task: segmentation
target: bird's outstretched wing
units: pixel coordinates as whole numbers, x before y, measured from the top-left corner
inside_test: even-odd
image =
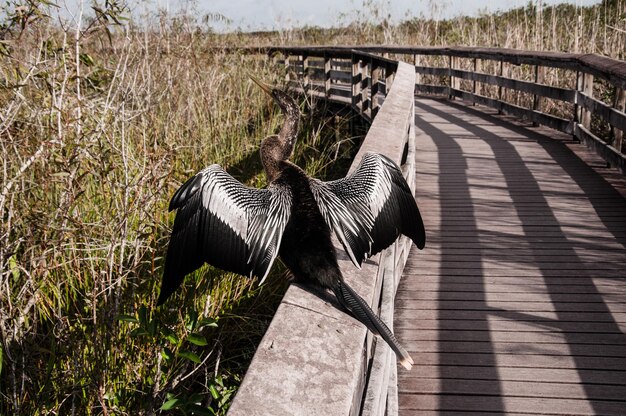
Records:
[[[380,154],[366,153],[355,171],[345,178],[327,183],[315,179],[311,179],[311,187],[319,208],[327,223],[336,233],[353,262],[359,267],[364,259],[381,251],[393,243],[400,234],[408,236],[421,250],[425,244],[425,231],[422,219],[413,195],[398,166],[390,159]]]
[[[176,289],[182,283],[184,276],[200,267],[205,262],[225,270],[248,276],[256,275],[263,281],[267,275],[278,253],[283,232],[290,215],[292,202],[289,190],[278,185],[270,185],[266,190],[246,187],[227,173],[219,165],[211,165],[191,178],[176,191],[170,203],[169,210],[178,210],[176,215],[166,258],[160,295],[157,304],[162,304]]]

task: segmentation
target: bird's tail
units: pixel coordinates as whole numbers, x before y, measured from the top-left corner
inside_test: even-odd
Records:
[[[411,357],[408,353],[400,344],[392,332],[387,326],[372,310],[365,301],[351,288],[342,280],[338,284],[334,285],[333,290],[337,298],[342,305],[351,312],[354,317],[362,323],[373,333],[378,336],[382,337],[385,341],[395,353],[401,365],[409,371],[414,363]]]

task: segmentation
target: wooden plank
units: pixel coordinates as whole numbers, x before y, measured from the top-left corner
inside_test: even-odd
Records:
[[[331,341],[325,334],[328,330],[328,314],[303,308],[284,302],[280,305],[272,324],[282,331],[271,331],[264,337],[255,354],[252,371],[248,371],[240,387],[230,412],[236,415],[262,415],[268,413],[262,404],[268,394],[281,400],[272,400],[272,414],[283,415],[303,414],[293,410],[292,403],[297,402],[303,405],[310,402],[309,394],[314,391],[321,393],[329,381],[324,378],[342,379],[342,387],[319,408],[322,413],[349,414],[350,402],[344,398],[352,396],[355,383],[353,376],[358,370],[358,362],[348,358],[345,346],[340,337],[335,337]],[[344,336],[357,337],[363,336],[361,328],[353,323],[346,322],[338,329]],[[317,355],[310,355],[307,351],[323,349],[325,355],[323,363]],[[305,368],[315,368],[313,378],[310,370],[304,371]],[[311,302],[324,304],[321,299],[316,300],[312,298]],[[287,296],[293,299],[295,293],[291,290]],[[301,390],[295,386],[307,386]],[[339,322],[335,320],[332,326]],[[327,310],[334,315],[334,311]],[[293,386],[286,389],[286,385]]]
[[[410,372],[399,372],[400,388],[403,382],[415,379],[434,378],[442,378],[440,374],[446,374],[446,378],[476,380],[489,380],[535,382],[579,383],[583,380],[587,383],[620,386],[625,386],[626,382],[623,376],[623,371],[617,370],[586,370],[547,368],[522,368],[502,366],[495,373],[493,367],[477,366],[450,366],[420,365],[415,367],[420,371]]]
[[[352,76],[350,72],[343,71],[331,69],[330,72],[329,70],[331,80],[336,81],[340,81],[348,84],[352,81]]]
[[[593,285],[598,288],[605,286],[609,287],[613,290],[614,285],[624,285],[624,278],[604,278],[598,277],[584,278],[568,276],[554,277],[548,280],[543,276],[535,275],[537,276],[497,276],[480,280],[481,284],[492,283],[497,283],[513,285],[520,284],[546,284],[544,283],[563,285]],[[441,273],[424,273],[422,274],[414,272],[408,274],[410,270],[406,270],[407,274],[407,278],[413,284],[422,283],[429,284],[433,283],[437,284],[441,284]],[[469,281],[466,276],[446,276],[444,280],[445,284],[451,284],[466,283]],[[601,282],[601,285],[596,285],[597,282]],[[398,290],[405,290],[403,287]]]
[[[592,74],[588,73],[582,73],[582,92],[581,96],[591,98],[593,98],[593,88],[594,78]],[[581,108],[581,124],[586,130],[590,130],[591,118],[591,111],[583,105]],[[577,98],[577,103],[580,103],[580,98]]]
[[[550,143],[553,132],[544,137],[465,110],[458,106],[429,102],[416,113],[423,126],[417,158],[418,199],[427,228],[428,247],[422,257],[411,258],[399,292],[397,333],[417,355],[417,371],[399,373],[399,381],[437,379],[442,387],[436,392],[433,384],[414,384],[415,390],[400,390],[419,400],[421,413],[474,411],[480,413],[551,413],[610,414],[623,409],[624,354],[620,351],[626,344],[622,323],[626,314],[624,283],[626,232],[623,219],[624,201],[594,179],[603,162],[593,161],[592,170],[563,150],[572,147],[570,143],[557,148]],[[578,135],[605,156],[615,153],[578,124],[541,113],[536,99],[532,110],[460,90],[460,79],[480,80],[483,75],[459,70],[458,58],[493,59],[502,62],[567,68],[583,74],[585,95],[591,98],[594,75],[604,78],[618,87],[626,85],[626,67],[620,62],[596,56],[480,48],[406,48],[375,46],[362,48],[367,52],[338,47],[332,50],[301,47],[282,49],[286,56],[327,56],[358,59],[385,70],[394,63],[371,54],[390,51],[449,57],[449,68],[414,68],[415,72],[451,76],[451,87],[415,85],[417,91],[441,92],[543,125]],[[506,78],[502,72],[490,80],[551,98],[572,98],[572,92]],[[576,101],[582,103],[584,126],[589,123],[589,109],[621,126],[622,114],[600,103],[577,94]],[[386,93],[384,86],[375,81],[373,90],[362,92],[364,113],[374,114],[377,92]],[[450,384],[459,379],[488,381],[481,392],[480,383]],[[351,413],[358,412],[358,398],[352,397]],[[626,193],[626,185],[613,177],[611,181]],[[295,72],[306,66],[294,60]],[[401,394],[400,405],[407,404],[407,394]],[[419,350],[426,343],[439,349]],[[542,390],[535,387],[540,382],[547,383]],[[338,69],[331,63],[328,73]],[[511,376],[516,384],[505,383]]]
[[[443,309],[456,310],[475,310],[490,311],[494,309],[514,310],[527,312],[546,311],[573,312],[598,312],[602,313],[607,311],[607,304],[603,302],[588,303],[574,302],[561,302],[543,301],[531,302],[500,300],[491,300],[487,306],[484,301],[461,300],[448,301],[428,300],[421,300],[419,309],[426,309],[439,310]],[[610,305],[610,311],[622,313],[626,312],[626,304],[622,303],[614,303]],[[404,299],[400,298],[397,302],[397,309],[410,308],[404,304]]]
[[[532,122],[538,124],[547,126],[568,133],[572,131],[572,122],[568,120],[522,107],[513,104],[483,96],[476,95],[470,92],[457,90],[453,90],[452,95],[459,98],[475,103],[491,107],[503,113],[512,115]]]
[[[479,73],[458,69],[452,71],[453,76],[463,79],[487,84],[514,90],[557,100],[573,103],[576,96],[576,91],[552,86],[539,84],[535,82],[523,81],[505,77]],[[423,67],[419,69],[421,73],[427,73],[440,76],[441,68],[433,68]],[[533,109],[538,111],[538,108]]]
[[[459,294],[465,292],[496,293],[528,293],[541,294],[545,293],[556,294],[596,294],[600,291],[606,290],[614,294],[619,293],[626,293],[626,284],[620,284],[617,282],[613,285],[602,286],[580,279],[578,284],[571,284],[553,283],[551,284],[530,282],[519,279],[515,284],[510,284],[490,281],[484,282],[472,282],[464,281],[460,283],[456,282],[439,281],[435,283],[427,282],[421,282],[418,288],[403,288],[398,292],[409,298],[415,293],[450,292]]]
[[[483,318],[471,320],[467,319],[440,319],[422,320],[418,322],[412,322],[415,315],[413,310],[407,310],[399,308],[397,315],[399,319],[396,328],[400,329],[425,330],[450,330],[469,331],[475,328],[488,326],[490,331],[515,331],[532,333],[557,331],[561,333],[586,333],[619,334],[625,326],[609,320],[612,315],[606,314],[606,322],[581,321],[581,317],[593,316],[593,313],[569,313],[568,317],[573,321],[566,321],[561,318],[561,313],[558,313],[558,321],[555,313],[552,320],[547,319],[530,321],[508,320],[494,320]],[[596,315],[602,315],[601,311]]]
[[[616,111],[622,114],[626,113],[626,89],[622,88],[616,87],[614,102],[613,106]],[[612,131],[614,140],[612,145],[618,152],[622,153],[622,147],[624,134],[626,131],[624,128],[621,129],[612,124]]]
[[[523,355],[554,354],[566,354],[571,353],[571,345],[566,342],[547,342],[539,343],[532,339],[528,339],[518,342],[465,341],[465,340],[450,341],[426,340],[417,340],[412,342],[414,351],[427,352],[439,352],[460,353],[464,352],[483,353],[513,353]],[[575,344],[576,355],[591,356],[596,356],[625,357],[625,347],[620,345]]]
[[[430,274],[443,275],[447,277],[458,276],[462,276],[466,278],[475,277],[497,278],[500,277],[521,277],[528,278],[533,277],[552,278],[550,279],[565,277],[577,277],[581,279],[598,278],[603,277],[624,278],[624,274],[622,270],[582,270],[573,268],[563,269],[553,269],[543,270],[539,272],[534,270],[506,269],[460,269],[443,267],[432,268],[419,270],[419,269],[414,270],[410,269],[405,272],[406,276],[415,275],[428,275]]]
[[[447,394],[460,395],[475,395],[478,390],[483,395],[492,395],[505,394],[510,397],[533,397],[575,399],[580,399],[581,393],[581,386],[576,383],[559,383],[547,382],[531,383],[516,381],[475,380],[459,379],[451,379],[444,382],[438,379],[414,379],[401,388],[400,394],[406,393],[437,394],[444,386]],[[626,395],[626,386],[603,385],[593,391],[593,396],[587,399],[600,400],[622,400]]]
[[[448,89],[448,87],[444,86],[438,86],[423,84],[416,84],[415,89],[416,93],[422,93],[436,95],[443,95],[447,93]]]
[[[419,411],[427,410],[446,411],[452,410],[468,412],[503,412],[507,410],[518,410],[523,409],[525,413],[530,414],[555,415],[594,415],[599,414],[606,415],[623,416],[626,409],[624,402],[575,399],[560,399],[529,397],[515,397],[505,396],[501,398],[496,396],[480,395],[474,396],[447,394],[443,397],[436,397],[431,395],[409,394],[404,394],[399,397],[401,407],[408,410]],[[594,409],[602,409],[600,414]]]
[[[491,332],[487,330],[455,331],[423,330],[411,330],[398,328],[396,335],[409,346],[413,341],[468,342],[515,343],[519,344],[531,342],[537,344],[550,344],[558,342],[571,346],[581,345],[614,346],[626,347],[626,343],[623,339],[623,335],[615,334],[603,334],[592,337],[586,333],[569,333],[566,338],[561,334],[548,331],[535,333],[530,340],[527,332],[505,331]],[[419,363],[419,354],[415,354],[417,361]]]

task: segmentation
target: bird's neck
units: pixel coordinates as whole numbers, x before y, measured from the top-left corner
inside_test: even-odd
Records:
[[[277,134],[273,136],[269,136],[262,141],[261,146],[261,160],[269,182],[271,182],[278,178],[284,166],[284,164],[290,155],[290,150],[286,148],[287,146]]]
[[[284,167],[289,164],[288,160],[292,155],[299,130],[299,124],[300,114],[299,109],[293,100],[280,107],[285,117],[285,121],[278,135],[266,137],[261,144],[261,157],[264,168],[270,182],[277,179]]]
[[[283,112],[285,115],[285,121],[278,135],[278,138],[283,150],[283,160],[286,160],[292,155],[299,129],[299,112],[297,108],[287,107]]]

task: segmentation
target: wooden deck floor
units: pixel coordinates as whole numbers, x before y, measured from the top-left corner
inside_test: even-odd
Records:
[[[601,161],[563,135],[546,129],[525,127],[493,112],[457,102],[421,98],[416,101],[418,202],[427,228],[427,248],[412,251],[396,299],[395,331],[417,363],[411,372],[398,369],[400,415],[455,414],[626,415],[626,207],[623,178],[617,175],[605,179],[596,172],[608,173]]]

